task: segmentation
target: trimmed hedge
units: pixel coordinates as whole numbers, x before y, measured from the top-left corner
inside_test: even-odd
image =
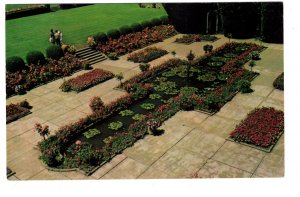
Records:
[[[141,22],[142,29],[145,29],[146,27],[150,27],[148,28],[152,27],[152,23],[149,21],[145,21]]]
[[[105,43],[108,39],[108,38],[107,34],[103,32],[100,32],[96,34],[92,37],[94,37],[94,41],[97,43]]]
[[[25,62],[24,61],[21,57],[17,56],[13,56],[8,58],[7,57],[6,64],[6,70],[9,72],[13,72],[20,71],[26,68],[25,66]]]
[[[162,24],[162,20],[158,18],[155,18],[151,20],[152,27],[153,26],[161,25]]]
[[[46,49],[46,54],[48,58],[54,59],[58,59],[62,57],[63,57],[63,52],[60,46],[54,45],[51,46]]]
[[[31,7],[28,6],[27,8],[15,9],[11,9],[13,10],[6,11],[6,15],[5,19],[7,20],[14,19],[18,18],[23,17],[34,15],[50,12],[50,4],[46,4],[42,5],[31,5]]]
[[[169,17],[167,16],[162,16],[161,18],[160,16],[161,23],[162,25],[166,25],[169,24]]]
[[[132,33],[132,29],[128,26],[126,25],[121,27],[120,26],[119,31],[121,35],[125,35],[129,33]]]
[[[27,64],[44,65],[46,62],[45,58],[43,53],[39,51],[30,51],[32,52],[28,52],[26,58]]]
[[[135,23],[131,25],[131,28],[133,32],[138,32],[143,30],[141,29],[143,29],[141,25],[137,23]]]
[[[274,81],[273,84],[274,88],[281,90],[284,90],[284,73],[280,74]]]
[[[108,30],[107,35],[108,37],[114,39],[116,39],[120,37],[120,33],[119,30],[115,29],[113,29],[109,31]]]

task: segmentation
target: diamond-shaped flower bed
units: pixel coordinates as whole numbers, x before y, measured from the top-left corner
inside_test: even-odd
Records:
[[[25,116],[31,113],[29,109],[30,107],[27,101],[23,101],[23,102],[16,104],[12,104],[6,105],[6,122],[7,124]],[[27,103],[27,105],[22,104],[24,103]]]
[[[277,142],[284,131],[284,112],[271,108],[264,107],[262,108],[257,108],[248,114],[247,118],[242,121],[235,129],[230,135],[229,140],[237,142],[262,150],[266,152],[270,152]]]

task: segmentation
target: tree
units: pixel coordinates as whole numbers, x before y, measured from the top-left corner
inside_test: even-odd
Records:
[[[249,62],[249,66],[251,69],[252,72],[252,69],[255,65],[256,67],[256,62],[252,60],[252,61]]]
[[[124,78],[122,71],[121,73],[120,73],[116,75],[115,76],[116,79],[120,81],[120,85],[122,85],[122,81]]]
[[[43,128],[41,124],[37,123],[35,125],[35,131],[39,133],[40,135],[41,136],[42,136],[45,141],[46,137],[47,136],[50,134],[49,130],[49,126],[47,125],[46,124]]]
[[[188,55],[187,54],[187,58],[189,62],[189,64],[187,66],[187,77],[189,80],[190,74],[190,69],[192,65],[192,61],[194,60],[195,56],[192,51],[191,49]]]

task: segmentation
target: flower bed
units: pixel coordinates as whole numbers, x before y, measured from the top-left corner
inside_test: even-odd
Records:
[[[164,55],[168,53],[166,50],[163,50],[156,47],[149,47],[141,51],[129,54],[127,59],[130,61],[133,61],[135,63],[147,63]]]
[[[29,105],[25,105],[21,104],[26,102],[28,101],[23,101],[23,102],[15,104],[12,104],[6,105],[6,122],[7,124],[14,121],[31,113],[29,109],[30,109]]]
[[[116,53],[117,56],[123,55],[127,53],[131,53],[133,51],[149,45],[152,44],[163,41],[163,40],[172,36],[176,35],[176,31],[173,26],[169,25],[159,25],[161,26],[157,26],[150,28],[146,28],[141,32],[130,33],[125,35],[120,36],[118,39],[111,39],[111,38],[104,44],[99,44],[98,46],[98,50],[102,53],[106,54],[107,55],[111,53]]]
[[[25,91],[31,90],[33,88],[43,84],[47,83],[56,79],[62,77],[68,76],[82,68],[83,62],[81,61],[73,55],[67,53],[64,57],[59,60],[55,60],[49,59],[47,65],[29,65],[26,70],[18,71],[14,73],[6,73],[6,91],[7,97],[11,96],[15,94],[15,87],[20,84]]]
[[[188,45],[194,42],[209,41],[213,42],[219,39],[215,36],[208,35],[192,34],[186,34],[188,35],[184,35],[180,38],[175,38],[177,39],[173,42],[179,43],[186,44]]]
[[[280,74],[274,81],[273,84],[274,88],[281,90],[284,90],[284,73]]]
[[[269,152],[270,152],[272,148],[276,143],[281,135],[284,131],[284,114],[281,110],[276,110],[273,108],[268,108],[264,107],[262,108],[258,108],[249,113],[246,119],[241,122],[230,135],[231,139],[237,142],[241,142],[259,147]]]
[[[234,63],[230,58],[224,65],[231,61],[232,66],[220,74],[220,71],[224,68],[212,68],[207,65],[210,60],[211,55],[207,55],[195,61],[190,69],[190,74],[186,74],[188,62],[178,59],[172,59],[167,61],[161,65],[144,72],[125,82],[122,87],[129,93],[116,101],[106,105],[98,98],[92,100],[91,106],[94,110],[93,114],[89,115],[73,124],[62,127],[55,134],[39,144],[40,149],[42,153],[41,159],[49,166],[57,168],[78,168],[82,169],[89,174],[96,167],[110,160],[114,155],[119,153],[149,132],[147,122],[154,121],[156,127],[160,126],[163,122],[180,110],[190,110],[197,109],[211,111],[219,110],[222,105],[227,102],[230,96],[237,91],[236,87],[236,83],[243,78],[251,77],[252,72],[236,67],[238,60],[243,60],[247,58],[244,51],[237,51]],[[210,53],[217,56],[221,56],[236,48],[242,46],[250,50],[253,45],[249,44],[230,43]],[[200,75],[208,71],[216,75],[215,79],[210,83],[208,88],[196,79]],[[81,134],[92,129],[98,129],[100,132],[89,140]],[[170,71],[174,72],[168,77],[164,74]],[[150,92],[152,96],[146,97]],[[239,58],[242,54],[244,59]]]
[[[100,69],[95,69],[91,71],[82,75],[80,75],[74,78],[64,82],[60,87],[61,90],[62,88],[62,91],[67,92],[72,90],[78,92],[82,91],[88,88],[105,81],[114,77],[114,74],[108,71],[107,71]]]

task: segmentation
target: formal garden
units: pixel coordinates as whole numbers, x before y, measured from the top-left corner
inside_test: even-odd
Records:
[[[34,146],[39,152],[39,158],[45,168],[52,171],[65,172],[76,170],[90,176],[100,168],[122,155],[126,149],[134,147],[150,136],[158,139],[165,135],[164,124],[181,113],[188,112],[198,113],[207,118],[222,117],[219,113],[224,113],[226,106],[230,106],[236,96],[262,99],[261,94],[257,89],[259,85],[257,81],[265,77],[265,71],[259,68],[264,60],[262,56],[270,48],[260,42],[234,40],[229,36],[194,33],[184,34],[178,32],[167,16],[163,7],[154,4],[142,5],[124,4],[119,14],[105,24],[100,25],[94,22],[120,5],[104,4],[77,6],[73,8],[59,10],[54,16],[48,13],[6,20],[7,41],[6,78],[6,95],[7,101],[31,96],[31,91],[60,81],[54,92],[64,98],[81,96],[87,96],[89,109],[85,111],[84,116],[53,130],[48,124],[52,119],[41,122],[36,121],[32,126],[31,135],[37,134],[42,137]],[[248,107],[245,119],[235,119],[235,128],[229,131],[223,144],[231,142],[270,154],[284,132],[284,112],[276,108],[276,104],[266,106],[258,105]],[[32,32],[28,33],[24,25],[36,20],[59,17],[71,16],[73,22],[67,18],[64,25],[56,19],[46,26],[56,25],[67,33],[65,42],[61,47],[40,41],[40,36],[35,37],[36,44],[31,46],[32,40],[29,39],[22,43],[22,47],[9,44],[11,39],[19,33],[11,28],[15,25],[25,28],[24,36],[30,36]],[[6,123],[8,127],[34,115],[38,119],[39,110],[35,110],[36,101],[32,104],[26,100],[6,104]],[[106,56],[108,59],[96,64],[91,64],[88,60],[80,58],[75,52],[83,45]],[[267,96],[276,90],[280,92],[284,90],[284,74],[283,69],[272,81],[272,87],[264,86],[267,90],[271,89]],[[110,98],[108,102],[102,96],[96,95],[92,91],[104,92],[105,84],[115,84],[109,88],[122,96]],[[120,68],[130,65],[134,69],[118,72],[106,66],[116,65]],[[78,22],[75,17],[80,17],[80,13],[89,13],[91,20]],[[42,5],[23,7],[19,9],[51,9]],[[9,12],[18,12],[18,8],[12,6]],[[177,46],[176,51],[164,46]],[[139,22],[135,14],[142,14]],[[84,31],[77,31],[79,23]],[[48,29],[38,22],[41,29]],[[134,72],[129,77],[127,72]],[[10,177],[13,173],[9,168]],[[121,16],[127,15],[120,21]],[[184,52],[179,51],[182,47]]]

